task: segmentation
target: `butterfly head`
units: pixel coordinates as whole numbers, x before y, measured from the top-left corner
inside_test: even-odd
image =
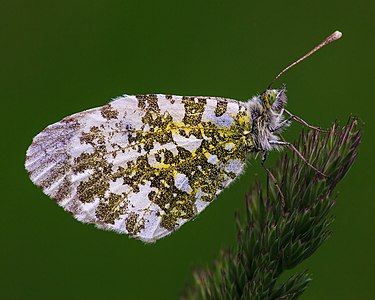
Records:
[[[275,147],[268,141],[273,140],[278,140],[278,138],[275,134],[281,131],[274,129],[280,128],[283,118],[284,107],[287,101],[286,87],[284,84],[281,89],[272,89],[268,88],[261,94],[252,98],[248,101],[251,122],[253,143],[256,149],[263,150],[270,150]]]
[[[279,114],[281,113],[287,101],[286,90],[286,85],[284,84],[281,89],[267,89],[260,95],[260,99],[264,108],[273,112]]]

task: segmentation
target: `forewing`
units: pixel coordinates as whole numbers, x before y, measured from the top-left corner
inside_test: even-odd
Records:
[[[172,232],[202,211],[243,169],[247,153],[251,147],[251,142],[245,133],[250,131],[250,123],[246,106],[242,103],[231,99],[202,97],[187,97],[163,95],[121,96],[105,106],[85,111],[68,117],[48,127],[35,137],[28,151],[25,165],[32,181],[66,210],[72,213],[75,218],[85,223],[94,223],[97,227],[128,234],[146,242],[152,242]]]

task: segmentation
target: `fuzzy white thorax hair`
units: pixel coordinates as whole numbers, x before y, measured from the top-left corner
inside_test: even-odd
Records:
[[[260,151],[267,151],[277,149],[278,146],[269,142],[280,140],[276,134],[281,132],[285,127],[289,125],[288,123],[282,123],[284,119],[283,114],[285,105],[287,101],[287,97],[284,89],[281,90],[268,90],[267,92],[274,94],[275,98],[275,101],[267,107],[266,103],[262,99],[262,95],[255,96],[248,101],[248,109],[249,109],[252,126],[252,131],[250,134],[252,135],[255,148]]]

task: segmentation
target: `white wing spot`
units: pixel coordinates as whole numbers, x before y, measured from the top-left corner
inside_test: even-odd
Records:
[[[179,173],[175,175],[175,186],[180,190],[189,193],[193,190],[191,188],[189,185],[189,181],[188,177],[184,174]]]

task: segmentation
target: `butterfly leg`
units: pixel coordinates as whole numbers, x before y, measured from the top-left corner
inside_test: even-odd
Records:
[[[276,132],[282,129],[290,124],[291,120],[293,120],[293,116],[291,116],[289,117],[280,123],[280,125],[275,128],[272,129],[271,132]]]
[[[307,161],[307,160],[298,150],[294,145],[288,142],[282,141],[270,141],[268,142],[272,145],[287,146],[297,154],[302,160],[305,163],[316,172],[324,177],[328,178],[330,176],[328,176],[315,167]]]
[[[263,151],[261,162],[262,167],[265,169],[269,177],[270,177],[279,193],[281,198],[281,204],[283,209],[285,206],[285,199],[283,194],[279,186],[275,177],[269,169],[265,166],[265,162],[267,157],[268,152],[267,151]]]
[[[301,124],[311,129],[321,132],[328,132],[328,131],[315,126],[309,124],[305,121],[299,117],[295,115],[288,111],[289,110],[284,109],[284,110],[290,117],[286,120],[290,120],[292,119]]]

